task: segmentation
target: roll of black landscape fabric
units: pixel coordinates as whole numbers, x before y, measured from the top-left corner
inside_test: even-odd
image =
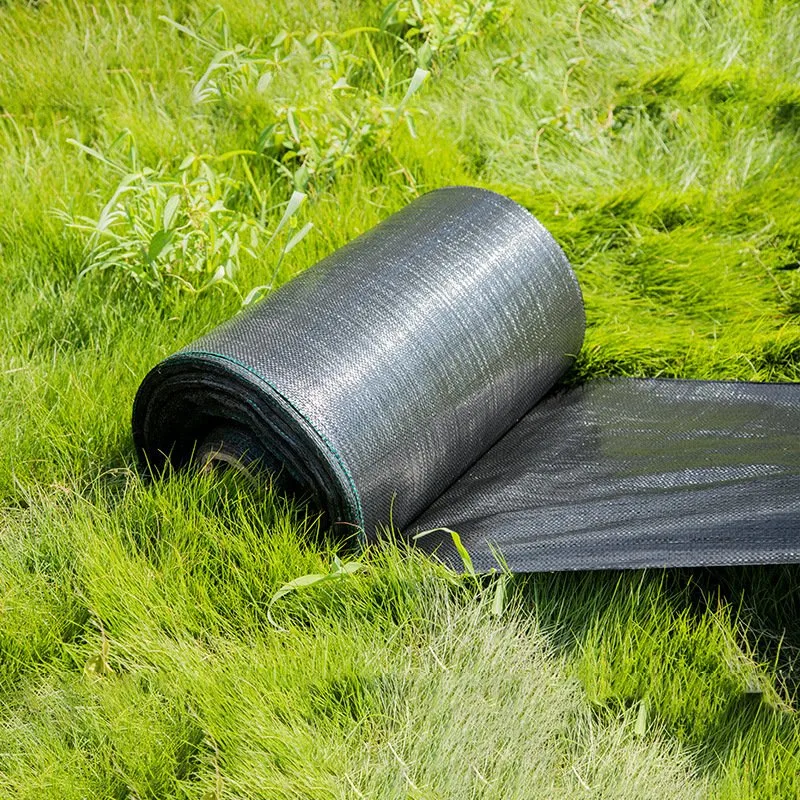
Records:
[[[558,381],[582,347],[585,316],[579,287],[568,261],[550,234],[524,209],[502,195],[471,187],[451,187],[426,194],[247,310],[155,367],[142,382],[133,409],[134,438],[141,458],[152,467],[222,462],[245,464],[253,474],[271,474],[288,492],[312,498],[335,533],[375,538],[389,522],[409,535],[442,527],[457,531],[478,571],[498,566],[498,557],[513,571],[745,564],[800,561],[800,385],[628,379],[594,381],[574,389],[558,388]],[[417,539],[419,545],[458,569],[462,565],[449,532],[438,530]]]

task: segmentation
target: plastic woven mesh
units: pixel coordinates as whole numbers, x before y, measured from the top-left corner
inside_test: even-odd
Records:
[[[213,332],[155,367],[142,383],[134,407],[134,437],[141,456],[156,466],[168,458],[180,466],[211,441],[280,475],[287,490],[314,498],[333,526],[358,527],[369,539],[388,521],[409,532],[444,527],[457,530],[479,569],[495,566],[497,553],[515,571],[752,563],[800,560],[800,386],[716,382],[624,380],[596,382],[566,392],[553,388],[581,347],[585,321],[579,287],[565,256],[547,231],[525,210],[501,195],[470,187],[452,187],[427,194]],[[447,533],[423,536],[419,544],[455,566],[461,563]]]

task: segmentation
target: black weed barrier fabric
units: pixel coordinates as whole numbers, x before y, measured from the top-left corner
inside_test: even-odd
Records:
[[[228,461],[267,472],[289,492],[308,498],[322,510],[334,533],[375,538],[389,523],[408,534],[445,528],[457,531],[478,570],[494,568],[499,557],[512,571],[749,564],[800,561],[800,385],[630,379],[600,380],[566,390],[557,383],[582,346],[585,319],[580,289],[568,261],[549,233],[525,210],[501,195],[471,187],[452,187],[427,194],[203,338],[157,365],[143,381],[134,404],[133,433],[140,457],[152,467]],[[440,529],[416,540],[455,568],[462,565],[449,532]]]

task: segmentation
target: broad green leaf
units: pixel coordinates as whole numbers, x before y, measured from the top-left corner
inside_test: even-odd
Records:
[[[419,89],[430,74],[428,70],[426,69],[417,68],[414,73],[404,96],[400,103],[399,108],[402,108]]]
[[[174,231],[159,230],[153,236],[150,241],[147,252],[147,260],[152,262],[158,259],[160,255],[168,250],[173,238]]]
[[[287,122],[291,135],[295,142],[299,144],[300,140],[300,133],[295,116],[293,108],[287,108],[286,115]]]
[[[283,253],[286,254],[292,250],[296,245],[300,243],[311,230],[313,227],[313,223],[308,222],[288,241],[283,250]]]
[[[256,91],[260,93],[264,93],[267,89],[271,83],[273,78],[273,73],[269,71],[265,71],[260,77],[256,85]]]
[[[172,226],[180,203],[180,195],[175,194],[170,197],[165,205],[162,217],[162,225],[165,230],[169,230]]]
[[[247,306],[259,299],[261,294],[271,288],[269,285],[259,285],[250,290],[242,302],[242,306]]]
[[[270,241],[282,230],[304,202],[306,198],[305,192],[294,191],[290,198],[283,215],[272,235]]]
[[[216,270],[212,277],[209,279],[208,284],[209,286],[225,280],[225,270],[224,266],[219,266]]]
[[[294,173],[293,180],[296,191],[303,191],[307,186],[309,179],[309,170],[304,162]]]
[[[427,40],[424,42],[417,51],[417,63],[420,68],[427,71],[431,64],[433,53],[431,46]]]

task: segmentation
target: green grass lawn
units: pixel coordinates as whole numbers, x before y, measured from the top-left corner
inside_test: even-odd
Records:
[[[278,496],[254,491],[225,476],[144,482],[137,472],[130,433],[131,400],[142,377],[158,361],[429,189],[456,183],[478,184],[509,194],[534,212],[564,247],[584,288],[589,326],[584,350],[570,380],[622,375],[777,381],[800,381],[800,11],[794,2],[447,0],[271,0],[85,2],[0,0],[0,761],[0,796],[42,798],[791,798],[800,795],[800,722],[795,704],[800,658],[800,570],[792,568],[516,576],[507,583],[456,576],[397,543],[354,554],[339,548]],[[363,562],[358,572],[269,601],[281,586],[302,575],[328,572],[336,558]]]

